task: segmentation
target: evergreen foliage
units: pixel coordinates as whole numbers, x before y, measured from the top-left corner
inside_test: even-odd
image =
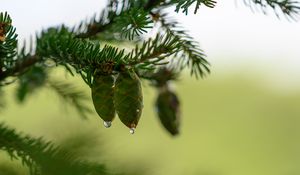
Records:
[[[46,142],[41,138],[36,139],[29,136],[25,136],[6,126],[2,123],[0,126],[0,148],[8,153],[12,159],[21,159],[23,165],[28,166],[31,174],[34,175],[85,175],[89,174],[96,175],[102,175],[107,174],[105,168],[102,164],[96,164],[84,161],[79,160],[66,150],[57,147],[50,142]]]
[[[47,87],[55,91],[62,99],[75,107],[81,116],[86,116],[91,110],[83,103],[87,98],[82,92],[77,90],[74,86],[62,80],[53,80],[49,78],[50,70],[61,65],[72,75],[79,74],[89,87],[93,87],[95,76],[102,74],[113,76],[117,80],[116,85],[123,88],[117,90],[117,94],[114,94],[114,104],[121,117],[122,122],[130,128],[135,127],[141,114],[143,105],[140,80],[148,80],[156,88],[167,87],[168,82],[175,81],[182,70],[189,68],[191,75],[197,78],[205,76],[210,73],[210,66],[205,54],[198,44],[178,22],[170,17],[171,15],[165,12],[166,8],[172,7],[177,13],[181,12],[187,14],[193,8],[194,13],[198,13],[201,6],[212,8],[216,6],[218,2],[211,0],[108,0],[107,6],[96,18],[96,15],[88,21],[83,21],[75,27],[68,27],[63,25],[46,29],[37,34],[35,39],[36,43],[31,42],[29,47],[25,45],[18,49],[18,41],[16,30],[10,17],[6,12],[0,12],[0,108],[5,104],[4,95],[2,86],[17,82],[18,86],[16,94],[18,101],[22,102],[26,101],[28,95],[33,93],[42,87]],[[31,174],[65,174],[79,175],[96,174],[106,174],[103,165],[93,164],[73,159],[72,155],[48,142],[20,134],[0,123],[0,149],[4,150],[14,159],[21,159],[24,165],[29,167]],[[179,133],[179,126],[178,119],[179,101],[175,93],[168,90],[166,97],[162,94],[158,97],[157,104],[159,109],[168,109],[158,113],[162,123],[171,134],[175,135]],[[272,8],[279,17],[279,12],[290,19],[297,19],[300,8],[298,1],[288,0],[244,0],[244,3],[252,8],[260,7],[265,13],[267,8]],[[128,43],[132,50],[108,44],[104,44],[112,41]],[[127,84],[122,84],[120,79],[128,72],[134,77],[134,81],[126,80]],[[131,118],[126,118],[128,113],[132,113],[131,104],[136,105],[140,111]],[[138,92],[127,89],[131,84],[137,85]],[[154,37],[147,37],[148,31],[158,31]],[[96,109],[99,114],[103,112],[102,106]],[[119,92],[126,92],[126,99],[121,99],[125,95]],[[174,101],[177,106],[172,105]],[[169,96],[176,100],[172,100]]]
[[[5,74],[5,72],[7,72],[5,76],[9,76],[9,73],[14,66],[15,68],[15,58],[17,54],[17,39],[16,28],[13,27],[11,23],[12,23],[12,20],[9,15],[5,12],[6,13],[0,13],[0,69],[0,75]],[[1,79],[0,77],[0,80],[3,80],[5,78]],[[0,82],[3,83],[2,81]]]
[[[299,16],[299,9],[300,11],[299,3],[298,1],[290,0],[244,0],[245,3],[253,9],[254,9],[253,5],[255,5],[259,6],[264,13],[266,13],[266,9],[269,7],[273,9],[278,17],[280,16],[279,11],[281,14],[282,12],[285,17],[290,18],[294,20],[297,20]]]

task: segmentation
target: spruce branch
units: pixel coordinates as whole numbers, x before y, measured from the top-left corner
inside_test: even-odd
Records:
[[[280,17],[279,16],[279,13],[276,11],[278,10],[285,15],[285,16],[294,20],[297,20],[299,17],[300,8],[300,4],[299,1],[291,0],[244,0],[244,2],[245,4],[253,9],[253,5],[257,5],[261,7],[261,9],[265,14],[268,7],[271,7],[275,12],[276,16]]]
[[[110,0],[106,8],[102,11],[98,17],[95,16],[88,22],[85,21],[80,23],[79,27],[75,27],[73,30],[74,33],[77,33],[76,38],[92,38],[101,33],[105,33],[105,35],[111,35],[112,37],[117,33],[121,35],[123,31],[127,31],[127,36],[131,36],[128,32],[130,32],[130,34],[145,33],[147,29],[152,22],[149,17],[150,13],[153,9],[160,8],[165,8],[175,4],[175,2],[162,0],[138,0],[140,1],[132,0]],[[121,26],[123,30],[115,30]]]
[[[144,42],[141,46],[138,46],[129,53],[125,53],[125,50],[119,50],[118,48],[106,45],[102,49],[99,43],[94,43],[86,40],[75,38],[65,27],[60,29],[49,29],[48,31],[44,31],[41,36],[37,41],[37,54],[45,58],[51,58],[59,65],[63,65],[72,73],[75,71],[80,74],[86,83],[90,86],[92,85],[92,78],[96,70],[97,71],[102,71],[99,69],[105,70],[107,65],[112,64],[112,71],[119,71],[124,66],[134,67],[138,69],[146,69],[153,68],[154,66],[167,63],[167,60],[163,63],[160,61],[164,60],[171,55],[176,53],[182,44],[181,40],[169,33],[165,33],[163,37],[160,33],[154,38]]]
[[[152,21],[148,13],[141,9],[136,8],[132,8],[128,10],[120,14],[120,15],[115,18],[115,22],[112,28],[116,32],[121,33],[121,37],[124,37],[130,39],[128,40],[133,40],[135,36],[139,36],[142,34],[147,32],[147,30],[145,29],[153,28],[149,25],[151,25]]]
[[[77,33],[76,37],[79,38],[92,38],[96,36],[98,34],[107,31],[111,31],[108,29],[112,29],[112,27],[115,21],[115,18],[121,14],[123,11],[123,13],[128,10],[131,5],[133,1],[129,0],[109,0],[108,5],[102,11],[98,17],[94,16],[89,22],[85,21],[81,22],[77,28],[76,26],[73,30],[74,33]],[[111,35],[114,32],[110,32]]]
[[[196,3],[195,9],[194,10],[194,14],[196,14],[200,6],[201,5],[203,4],[208,7],[211,8],[215,7],[215,6],[217,2],[212,0],[175,0],[176,3],[177,1],[176,10],[174,11],[179,12],[181,10],[183,10],[181,11],[187,15],[188,13],[189,7],[195,3]]]
[[[81,22],[78,27],[74,27],[73,31],[75,32],[73,33],[77,33],[76,37],[79,38],[90,38],[95,36],[100,33],[105,31],[110,28],[113,23],[112,22],[116,16],[116,9],[118,8],[119,4],[119,2],[117,1],[111,0],[108,4],[106,8],[105,8],[97,18],[95,14],[94,17],[89,20],[89,22],[85,21]]]
[[[29,167],[31,175],[90,175],[90,174],[97,175],[103,175],[107,174],[103,165],[99,164],[92,163],[80,160],[67,151],[55,146],[55,145],[50,142],[46,142],[41,138],[33,138],[29,136],[25,136],[6,126],[2,123],[0,126],[0,150],[4,150],[9,154],[12,159],[21,159],[23,165]]]
[[[42,32],[41,36],[37,40],[37,54],[45,58],[49,58],[53,60],[57,65],[63,65],[72,74],[74,74],[74,70],[82,76],[87,84],[91,87],[91,77],[96,70],[100,68],[105,64],[110,61],[114,62],[116,65],[123,64],[122,60],[126,60],[129,55],[125,55],[124,49],[120,50],[117,48],[112,46],[106,45],[101,49],[99,42],[96,43],[86,40],[73,37],[75,36],[66,28],[63,27],[59,29],[52,28]]]
[[[178,22],[170,19],[167,15],[168,14],[162,14],[156,13],[158,14],[152,14],[153,18],[157,19],[161,24],[161,27],[167,32],[171,34],[180,41],[180,43],[178,51],[175,55],[176,59],[173,63],[178,66],[176,67],[180,70],[184,69],[185,67],[189,67],[191,70],[191,75],[195,75],[196,78],[203,77],[208,73],[210,73],[209,64],[209,62],[205,59],[206,55],[204,53],[200,48],[198,42],[194,41],[192,37],[188,35],[187,31],[183,29],[179,26]]]
[[[160,62],[177,52],[178,48],[179,48],[181,43],[180,43],[178,38],[174,37],[170,34],[172,33],[167,33],[164,35],[158,33],[155,38],[151,38],[144,42],[140,47],[136,46],[137,47],[131,51],[129,60],[125,60],[125,62],[128,62],[128,65],[133,66],[134,64],[137,69],[153,69],[155,65],[167,64],[168,62],[169,61]]]
[[[7,127],[2,123],[0,125],[0,149],[5,151],[8,153],[12,160],[15,159],[21,159],[23,165],[27,166],[29,168],[31,175],[35,175],[39,174],[37,168],[37,166],[35,162],[29,152],[34,150],[32,148],[37,147],[35,148],[44,149],[40,147],[39,140],[32,140],[28,137],[22,137],[18,134],[16,133],[14,129],[11,129]],[[43,147],[48,147],[49,143],[45,143],[44,142]]]
[[[22,48],[20,54],[17,53],[17,39],[16,28],[11,25],[12,21],[10,17],[6,12],[4,13],[0,12],[0,37],[2,37],[2,40],[0,42],[0,79],[1,85],[3,80],[10,76],[17,76],[23,73],[27,68],[32,66],[36,63],[37,63],[39,59],[37,56],[28,54],[29,53],[25,53],[25,46]],[[8,83],[3,83],[6,84]]]
[[[7,13],[8,12],[2,13],[1,11],[0,16],[0,75],[7,70],[13,65],[15,61],[14,59],[17,53],[17,49],[16,51],[17,45],[17,39],[16,28],[15,28],[11,25],[12,21],[10,17]]]

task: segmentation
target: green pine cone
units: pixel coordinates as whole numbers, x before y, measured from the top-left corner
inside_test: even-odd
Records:
[[[164,127],[171,135],[175,136],[175,135],[179,134],[180,118],[180,106],[179,101],[175,93],[174,93],[168,89],[165,89],[160,92],[159,93],[155,106],[156,106],[156,111],[160,120],[160,121]]]
[[[141,83],[139,78],[136,73],[132,70],[128,70],[127,72],[121,72],[116,80],[115,85],[114,103],[115,105],[116,111],[119,117],[123,124],[132,129],[131,132],[132,134],[137,125],[142,113],[143,105],[143,100]]]
[[[113,101],[114,87],[114,77],[111,75],[95,75],[92,87],[92,96],[93,102],[95,109],[98,114],[104,121],[105,128],[106,127],[110,127],[111,123],[115,116],[115,110]]]

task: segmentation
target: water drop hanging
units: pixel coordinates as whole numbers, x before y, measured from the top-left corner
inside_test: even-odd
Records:
[[[135,132],[135,128],[130,128],[130,134],[134,134]]]
[[[111,127],[112,123],[111,121],[104,121],[103,123],[106,128],[107,128]]]

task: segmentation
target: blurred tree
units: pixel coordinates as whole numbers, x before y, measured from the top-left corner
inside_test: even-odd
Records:
[[[74,27],[58,26],[46,29],[36,35],[35,42],[31,41],[29,47],[25,45],[18,49],[16,29],[12,24],[12,20],[7,13],[0,13],[0,107],[5,105],[3,86],[17,82],[18,86],[16,94],[17,100],[22,103],[27,99],[29,95],[44,87],[52,89],[64,100],[75,107],[80,114],[85,117],[87,113],[93,111],[83,104],[88,99],[85,95],[63,80],[57,80],[50,77],[51,69],[62,66],[72,75],[79,74],[83,80],[91,89],[95,110],[104,121],[105,127],[110,127],[116,113],[133,134],[143,111],[143,96],[141,84],[141,79],[149,81],[152,86],[158,89],[158,98],[156,104],[157,114],[162,124],[171,135],[179,134],[180,118],[180,104],[175,92],[171,91],[168,85],[170,81],[176,81],[178,75],[184,68],[189,68],[191,75],[197,78],[206,76],[210,71],[208,62],[204,53],[193,39],[182,27],[179,23],[172,19],[165,9],[174,6],[177,13],[181,12],[188,14],[193,5],[194,13],[198,12],[201,5],[212,8],[218,3],[210,0],[108,0],[107,6],[99,15]],[[0,128],[0,148],[8,153],[12,159],[21,159],[23,164],[29,167],[31,174],[65,174],[79,175],[88,174],[107,174],[103,165],[95,164],[78,160],[69,152],[41,139],[37,139],[17,133],[12,129],[1,123]],[[289,19],[297,19],[299,12],[299,2],[290,0],[244,0],[245,4],[254,9],[261,9],[265,13],[267,8],[272,8],[278,16],[282,14]],[[119,43],[118,47],[107,44],[102,46],[101,42],[114,42]],[[127,46],[132,48],[131,52],[120,48],[125,41]],[[144,35],[150,31],[158,31],[155,36]]]

